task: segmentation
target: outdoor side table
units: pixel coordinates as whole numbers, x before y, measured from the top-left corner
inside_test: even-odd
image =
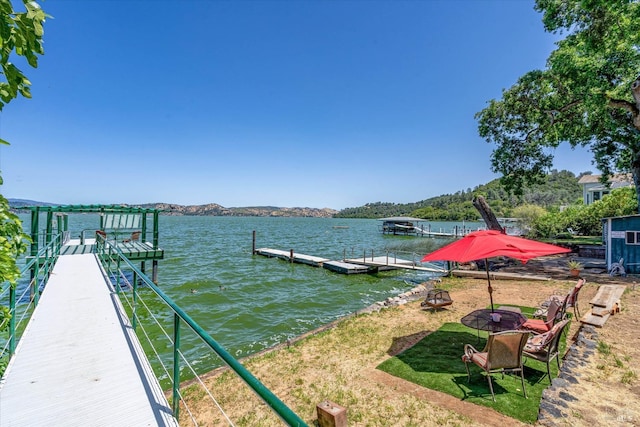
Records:
[[[479,309],[468,314],[461,319],[461,323],[468,327],[478,330],[478,339],[480,330],[487,331],[491,333],[500,332],[510,330],[518,330],[527,319],[520,313],[508,310],[494,309],[493,311],[490,309]],[[499,314],[500,320],[495,322],[492,318],[492,313],[496,313]]]

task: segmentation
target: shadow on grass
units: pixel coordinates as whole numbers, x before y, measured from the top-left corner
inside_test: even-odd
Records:
[[[462,400],[489,407],[499,412],[524,422],[531,423],[536,421],[542,391],[549,385],[549,380],[544,378],[547,364],[533,360],[527,360],[524,373],[528,400],[524,397],[519,374],[492,374],[492,378],[496,402],[493,402],[486,376],[481,369],[471,363],[469,366],[471,375],[469,381],[462,357],[464,344],[470,344],[479,350],[483,349],[486,342],[486,333],[482,333],[479,339],[476,331],[458,323],[445,323],[440,329],[427,335],[414,346],[382,363],[377,368],[390,374],[422,386],[449,394]],[[552,367],[552,376],[557,375],[557,368],[554,363]]]
[[[395,356],[402,352],[411,347],[421,340],[426,336],[433,332],[429,331],[423,331],[418,333],[417,333],[406,336],[400,337],[394,337],[391,347],[386,352],[391,356]]]

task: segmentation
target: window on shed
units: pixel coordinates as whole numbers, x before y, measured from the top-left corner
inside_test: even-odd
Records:
[[[626,231],[626,244],[631,245],[640,245],[640,232],[638,231]]]

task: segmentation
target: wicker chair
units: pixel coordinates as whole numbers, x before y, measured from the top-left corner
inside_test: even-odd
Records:
[[[453,302],[447,290],[439,289],[433,289],[428,291],[426,299],[421,303],[421,307],[426,307],[432,309],[438,309],[452,304]]]
[[[472,362],[485,371],[489,385],[493,400],[495,401],[495,395],[493,389],[491,377],[491,373],[500,372],[504,375],[505,371],[519,372],[521,377],[522,386],[525,398],[527,397],[524,380],[523,365],[522,357],[524,348],[530,334],[528,331],[505,331],[493,334],[490,334],[485,347],[481,352],[475,349],[472,345],[468,344],[464,345],[464,354],[461,359],[464,361],[468,376],[468,382],[470,379],[470,374],[468,363]]]
[[[536,360],[547,363],[547,374],[551,383],[550,362],[555,358],[557,362],[558,369],[560,369],[559,343],[565,329],[569,325],[569,320],[565,319],[555,324],[549,332],[543,334],[535,335],[528,339],[524,349],[523,354],[526,358],[530,358]]]

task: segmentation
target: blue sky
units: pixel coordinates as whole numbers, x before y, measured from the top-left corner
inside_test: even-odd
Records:
[[[16,99],[0,112],[0,137],[12,143],[0,148],[1,193],[6,197],[70,204],[167,202],[185,205],[215,203],[228,207],[268,205],[286,207],[347,208],[374,202],[408,203],[473,187],[499,177],[490,171],[491,146],[478,136],[474,114],[529,70],[542,68],[558,37],[545,32],[532,0],[352,1],[203,1],[45,0],[42,8],[53,17],[45,23],[45,52],[36,70],[21,66],[32,82],[32,100]],[[594,169],[589,152],[559,148],[554,167],[578,173]]]

